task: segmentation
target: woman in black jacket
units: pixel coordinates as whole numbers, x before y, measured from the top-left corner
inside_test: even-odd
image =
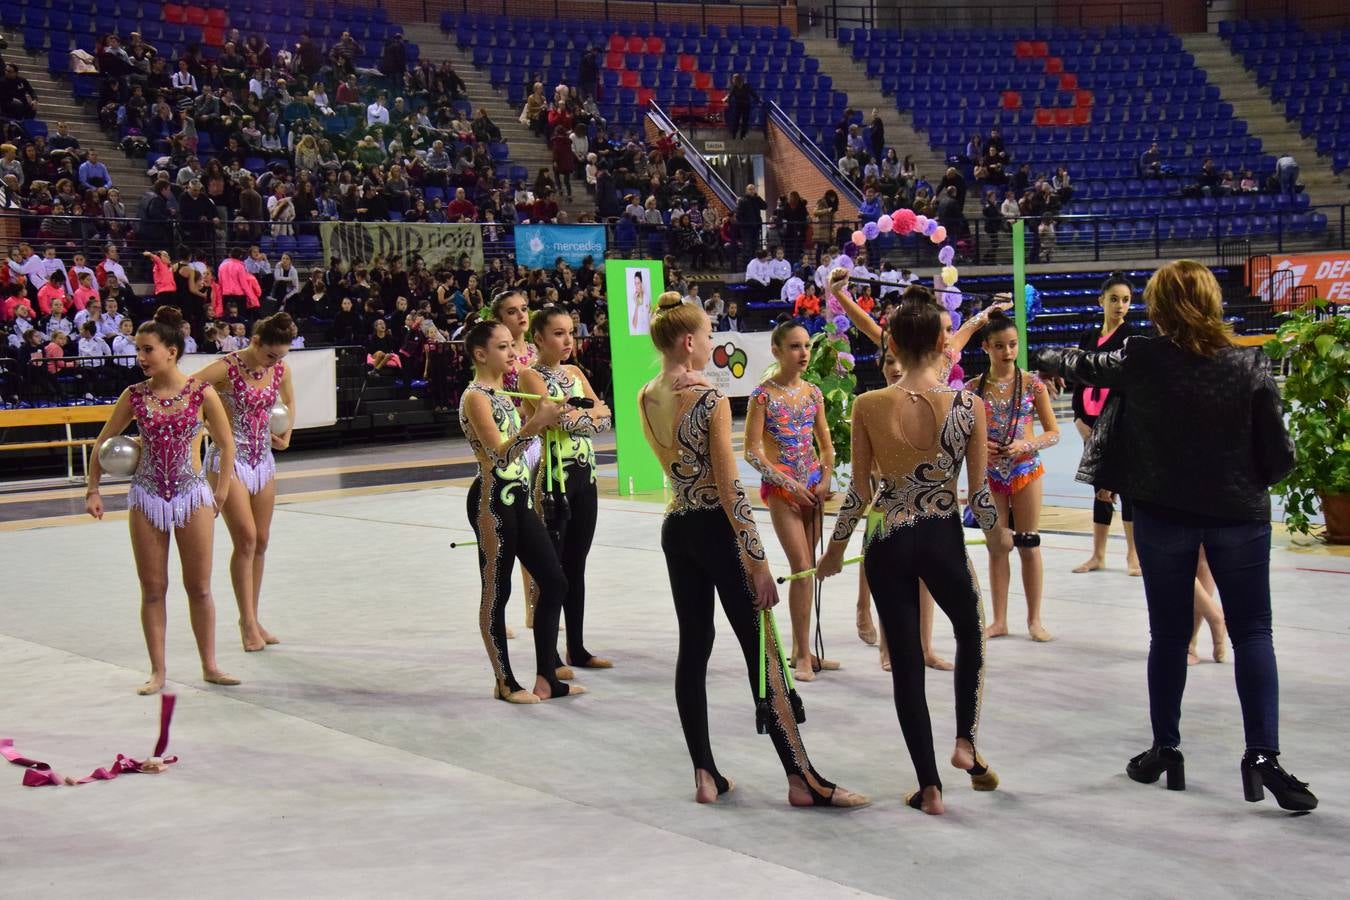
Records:
[[[1185,787],[1179,725],[1193,617],[1193,582],[1202,546],[1217,583],[1236,657],[1236,679],[1247,744],[1240,766],[1247,801],[1258,801],[1269,787],[1281,807],[1292,810],[1315,809],[1317,798],[1279,765],[1277,665],[1273,649],[1269,576],[1271,525],[1269,489],[1293,468],[1293,447],[1283,422],[1280,394],[1259,349],[1236,347],[1222,318],[1222,292],[1212,273],[1198,262],[1183,260],[1163,265],[1150,280],[1143,295],[1158,337],[1133,336],[1117,351],[1050,350],[1040,355],[1040,369],[1090,385],[1127,390],[1110,398],[1087,441],[1077,479],[1133,500],[1136,542],[1143,573],[1151,636],[1147,670],[1154,746],[1131,760],[1126,773],[1137,782],[1154,783],[1165,771],[1170,790]]]

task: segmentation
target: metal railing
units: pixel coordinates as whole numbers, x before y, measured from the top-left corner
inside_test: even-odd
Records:
[[[737,195],[721,175],[708,161],[694,143],[675,123],[671,117],[654,100],[649,103],[648,115],[655,125],[663,131],[675,136],[679,145],[684,151],[684,158],[726,207],[728,211],[734,210],[737,202]]]
[[[767,121],[779,127],[788,135],[808,159],[833,186],[842,199],[848,199],[856,206],[863,202],[863,195],[854,183],[841,174],[834,161],[830,160],[816,144],[776,102],[770,101],[766,105]]]
[[[542,0],[452,0],[443,10],[462,14],[561,20],[590,18],[608,22],[637,21],[697,24],[705,31],[708,26],[787,25],[795,34],[798,23],[796,5],[772,0],[743,0],[737,3],[721,2],[714,0]],[[439,19],[442,9],[433,9],[423,0],[423,21]]]
[[[1165,3],[1159,2],[1011,3],[990,3],[986,5],[911,5],[903,3],[881,3],[871,0],[864,4],[853,2],[842,4],[837,0],[832,0],[824,16],[827,36],[836,36],[840,27],[869,29],[876,28],[990,28],[1016,26],[1047,26],[1106,27],[1127,25],[1166,24]]]

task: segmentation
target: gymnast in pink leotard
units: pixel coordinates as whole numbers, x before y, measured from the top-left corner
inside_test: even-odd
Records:
[[[198,462],[198,439],[204,426],[219,447],[225,472],[233,471],[234,444],[229,421],[220,399],[208,383],[184,375],[176,366],[184,348],[181,311],[163,306],[136,333],[137,362],[148,378],[123,392],[99,436],[89,469],[86,511],[100,520],[105,512],[99,488],[102,471],[97,450],[135,421],[140,433],[140,459],[128,492],[129,519],[134,560],[141,585],[141,619],[152,668],[149,680],[138,690],[142,694],[154,694],[163,688],[166,676],[165,644],[169,538],[171,530],[177,544],[204,681],[235,686],[239,680],[220,671],[216,663],[214,646],[215,612],[211,593],[212,541],[215,515],[227,497],[234,478],[226,477],[211,489]]]
[[[745,458],[761,475],[760,496],[767,505],[780,543],[786,552],[793,571],[801,571],[814,566],[814,549],[820,537],[822,503],[830,497],[834,450],[826,418],[824,399],[818,387],[801,378],[811,358],[811,335],[794,320],[779,325],[771,335],[772,350],[777,362],[774,372],[751,392],[745,428]],[[789,602],[793,627],[793,660],[795,677],[806,682],[813,679],[815,671],[838,668],[838,664],[812,656],[810,646],[812,582],[807,578],[791,582]]]

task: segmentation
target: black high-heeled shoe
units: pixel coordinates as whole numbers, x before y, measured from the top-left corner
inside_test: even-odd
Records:
[[[1131,759],[1126,770],[1128,777],[1137,782],[1148,784],[1156,783],[1164,772],[1167,776],[1166,785],[1168,790],[1185,791],[1184,757],[1178,748],[1155,746]]]
[[[1240,768],[1243,782],[1245,799],[1249,802],[1258,802],[1263,799],[1265,789],[1269,789],[1282,809],[1301,812],[1310,811],[1318,807],[1318,799],[1308,788],[1308,784],[1298,780],[1280,766],[1276,755],[1260,751],[1248,751],[1242,759]]]

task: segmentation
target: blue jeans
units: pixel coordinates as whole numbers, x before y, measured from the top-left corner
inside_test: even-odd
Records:
[[[1219,527],[1191,527],[1159,518],[1138,504],[1134,512],[1135,541],[1141,565],[1148,608],[1151,637],[1147,668],[1152,728],[1155,745],[1174,747],[1180,744],[1181,703],[1187,676],[1187,651],[1193,627],[1194,585],[1200,549],[1202,545],[1219,591],[1228,633],[1235,651],[1235,677],[1243,719],[1247,749],[1278,753],[1278,674],[1273,645],[1269,572],[1271,528],[1268,522]]]
[[[1277,175],[1280,185],[1281,194],[1294,195],[1296,185],[1298,181],[1300,170],[1297,164],[1278,169]]]

